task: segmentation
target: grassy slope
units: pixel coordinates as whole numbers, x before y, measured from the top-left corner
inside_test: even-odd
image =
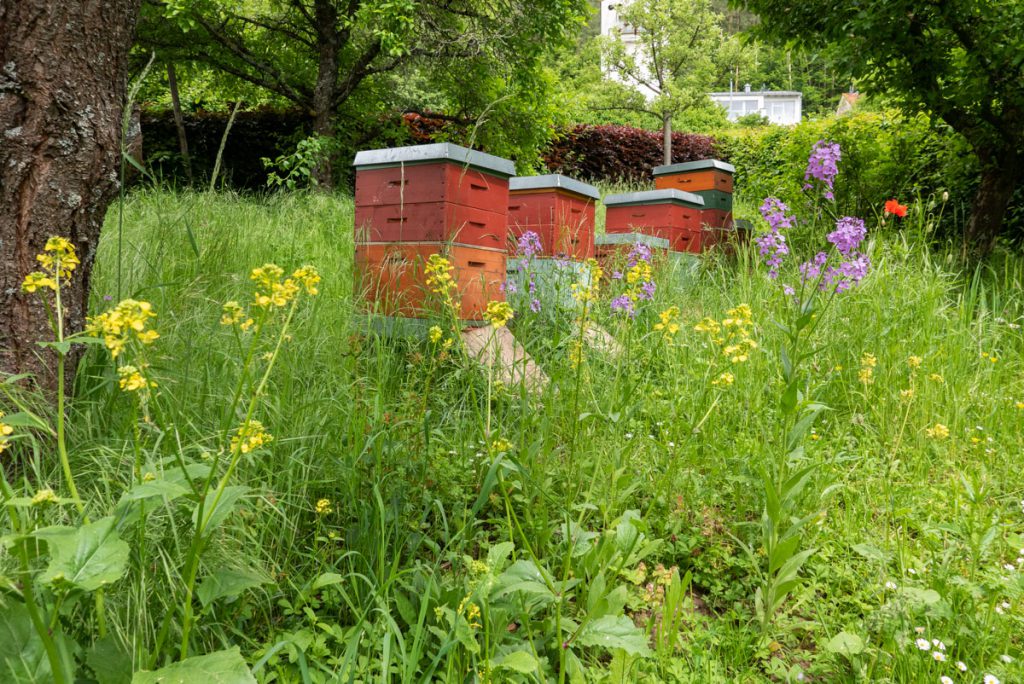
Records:
[[[293,598],[318,571],[334,570],[347,577],[347,592],[324,618],[348,627],[367,605],[396,615],[400,578],[452,575],[460,557],[510,537],[501,505],[486,506],[472,525],[469,510],[488,471],[487,440],[508,439],[526,476],[512,501],[540,555],[557,566],[562,551],[550,531],[567,516],[600,530],[630,508],[639,510],[658,546],[646,562],[689,569],[709,616],[687,621],[680,658],[643,667],[669,680],[759,679],[766,670],[806,667],[823,679],[934,681],[951,670],[913,648],[913,627],[923,623],[979,676],[980,669],[1000,670],[1004,682],[1022,671],[997,659],[1020,648],[1022,584],[999,570],[1024,544],[1023,412],[1013,404],[1024,399],[1024,363],[1021,330],[1021,262],[1009,262],[999,273],[967,286],[941,261],[894,239],[875,243],[873,275],[832,311],[812,373],[818,397],[832,407],[807,450],[823,463],[812,489],[828,492],[811,542],[818,549],[779,636],[779,654],[749,620],[754,577],[729,532],[750,540],[761,509],[755,467],[775,440],[773,412],[779,389],[773,358],[778,338],[769,319],[771,294],[763,277],[730,263],[710,261],[684,285],[662,279],[655,306],[630,326],[612,319],[605,325],[629,347],[627,363],[591,362],[574,403],[575,372],[567,360],[565,330],[523,319],[518,333],[561,389],[535,402],[501,391],[490,403],[482,376],[445,365],[438,369],[426,344],[393,345],[351,337],[352,202],[323,196],[279,196],[261,202],[230,196],[138,192],[125,205],[121,294],[150,300],[159,314],[156,369],[171,421],[186,452],[198,455],[216,432],[236,375],[234,338],[217,323],[222,302],[250,296],[247,272],[269,260],[291,269],[309,261],[323,273],[322,295],[301,311],[259,416],[276,438],[270,450],[244,466],[239,478],[260,493],[207,562],[262,568],[280,580],[250,597],[244,615],[229,610],[207,621],[201,637],[210,649],[235,641],[249,654],[304,622],[275,601]],[[77,430],[79,468],[96,472],[84,488],[115,499],[130,462],[123,400],[111,390],[111,369],[95,362],[84,367]],[[709,411],[710,352],[692,324],[742,302],[750,303],[762,351],[736,371],[736,382]],[[160,592],[135,590],[110,600],[125,634],[153,629],[139,602],[160,613]],[[100,245],[94,283],[96,309],[117,292],[117,229],[112,219]],[[872,646],[852,663],[821,648],[833,634],[845,629],[863,636]],[[659,309],[680,305],[684,330],[671,348],[649,332]],[[942,603],[926,609],[883,589],[884,581],[941,592]],[[360,652],[376,663],[379,638],[391,628],[409,641],[412,630],[392,628],[375,612]],[[175,574],[175,533],[170,527],[154,533],[168,578]],[[873,385],[858,383],[859,360],[866,351],[877,356]],[[911,353],[923,358],[912,403],[898,396],[909,385]],[[321,496],[333,501],[334,513],[319,521],[311,510]],[[949,426],[949,439],[928,439],[924,430],[938,422]],[[1011,616],[997,616],[992,609],[1002,599],[1012,602]]]

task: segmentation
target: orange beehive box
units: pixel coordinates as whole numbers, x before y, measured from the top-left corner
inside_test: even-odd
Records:
[[[452,275],[456,286],[452,296],[458,307],[458,317],[463,321],[481,321],[489,300],[504,301],[502,286],[506,276],[505,251],[458,244],[416,243],[365,243],[356,245],[355,264],[356,297],[362,299],[364,309],[367,313],[416,318],[435,316],[441,313],[442,299],[426,283],[426,265],[431,255],[440,254],[448,259],[453,266]]]
[[[716,190],[728,193],[733,193],[735,167],[728,163],[717,160],[703,160],[691,162],[659,166],[653,169],[656,189],[673,189],[694,192]]]
[[[701,231],[701,210],[704,201],[698,196],[678,190],[656,190],[621,194],[607,196],[604,201],[606,208],[606,233],[643,233],[668,240],[672,251],[695,251],[695,235]]]
[[[511,178],[509,188],[508,220],[510,239],[516,239],[528,230],[537,233],[540,238],[542,250],[539,256],[567,257],[580,262],[594,256],[595,203],[600,197],[599,191],[593,186],[559,174],[550,175]]]
[[[457,242],[486,247],[504,248],[507,241],[508,180],[515,172],[514,163],[508,160],[449,143],[363,151],[358,152],[353,163],[356,170],[356,242]]]

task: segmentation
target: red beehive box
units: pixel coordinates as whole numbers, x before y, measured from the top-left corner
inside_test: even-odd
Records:
[[[504,248],[507,238],[508,178],[516,172],[511,161],[449,143],[426,145],[358,152],[353,163],[356,169],[355,224],[357,242],[452,242],[494,248]]]
[[[730,227],[732,222],[732,212],[728,210],[716,209],[705,209],[701,211],[701,225],[715,229],[726,229]]]
[[[452,263],[455,288],[452,298],[458,303],[458,319],[469,321],[481,321],[489,300],[504,301],[502,286],[506,276],[504,251],[457,244],[415,243],[364,243],[356,245],[355,262],[356,296],[362,298],[367,313],[416,318],[439,315],[442,305],[440,295],[434,293],[426,283],[426,265],[431,255],[442,254]]]
[[[611,195],[605,198],[606,214],[606,234],[638,232],[666,239],[672,251],[699,251],[699,234],[701,230],[701,211],[704,201],[698,196],[677,190],[669,189]]]
[[[509,185],[508,223],[510,238],[514,239],[529,231],[537,233],[540,238],[542,250],[539,256],[566,256],[579,262],[594,256],[595,203],[601,196],[595,187],[559,174],[550,174],[541,176],[511,178]]]
[[[614,233],[595,237],[595,246],[596,258],[605,266],[612,264],[619,258],[625,258],[636,244],[643,244],[650,248],[655,259],[659,259],[669,251],[670,245],[669,240],[651,235],[640,233]]]
[[[653,173],[655,180],[655,187],[659,189],[674,189],[692,192],[716,190],[728,193],[733,193],[733,178],[735,171],[735,167],[728,163],[717,160],[701,160],[692,162],[658,166],[653,169]]]

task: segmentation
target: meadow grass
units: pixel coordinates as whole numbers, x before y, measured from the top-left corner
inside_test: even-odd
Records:
[[[605,293],[592,314],[624,347],[617,359],[585,348],[583,363],[574,363],[576,311],[517,312],[512,329],[552,380],[539,396],[501,385],[456,352],[424,339],[389,340],[363,332],[354,316],[352,202],[343,196],[284,193],[262,198],[140,189],[126,199],[123,236],[110,221],[99,246],[92,288],[94,313],[127,296],[152,302],[160,335],[148,358],[159,387],[151,421],[140,421],[107,356],[91,350],[80,367],[70,422],[72,461],[83,500],[98,513],[112,508],[131,483],[138,448],[148,469],[161,474],[173,458],[208,464],[230,415],[231,393],[239,382],[239,340],[220,320],[223,303],[252,298],[251,269],[271,261],[291,270],[309,262],[321,272],[320,294],[299,306],[255,414],[275,440],[241,461],[235,479],[251,489],[203,554],[199,576],[246,576],[240,589],[199,605],[190,652],[207,653],[238,644],[260,681],[667,681],[976,681],[988,672],[1006,682],[1020,679],[1024,612],[1024,349],[1024,260],[1010,256],[966,274],[943,250],[924,247],[919,209],[901,232],[887,230],[871,236],[872,273],[824,314],[801,394],[826,406],[791,466],[814,465],[793,509],[809,519],[800,547],[814,550],[784,606],[765,628],[758,621],[754,595],[762,583],[763,466],[780,447],[779,294],[751,250],[705,256],[692,272],[663,263],[655,272],[657,294],[633,319],[611,314]],[[168,662],[165,652],[146,664],[166,615],[175,615],[190,532],[189,514],[168,504],[154,509],[133,548],[147,564],[105,594],[110,631],[140,667]],[[749,304],[756,350],[734,365],[696,324],[707,318],[722,323],[739,304]],[[59,484],[59,468],[37,455],[24,477],[26,489]],[[678,306],[678,333],[657,331],[658,313]],[[85,647],[94,637],[94,616],[82,613],[75,638]],[[712,384],[724,371],[734,374],[732,384]]]

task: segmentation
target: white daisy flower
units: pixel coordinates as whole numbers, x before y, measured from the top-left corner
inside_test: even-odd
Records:
[[[1004,663],[1008,664],[1013,662],[1013,658],[1006,654],[1004,654],[1000,656],[1000,658]]]
[[[954,684],[954,680],[948,676],[944,675],[940,677],[940,683],[943,684]]]
[[[946,658],[945,654],[940,651],[933,651],[932,654],[933,659],[938,662],[945,662]]]
[[[995,676],[990,674],[985,674],[983,680],[983,684],[1001,684],[999,679]]]
[[[891,581],[887,581],[884,585],[886,589],[891,590],[895,590],[898,588],[896,583]]]
[[[917,647],[921,650],[924,651],[930,650],[931,646],[930,642],[926,639],[922,638],[918,638],[915,642]]]
[[[956,667],[962,672],[966,672],[968,668],[966,664],[962,661],[957,661],[956,663]]]

